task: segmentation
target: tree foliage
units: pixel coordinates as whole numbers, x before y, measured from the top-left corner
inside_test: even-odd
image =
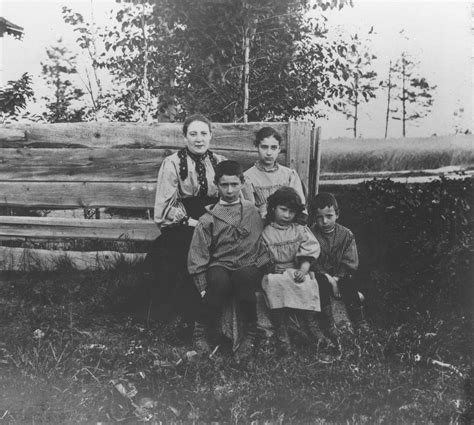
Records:
[[[426,78],[422,77],[418,74],[418,70],[419,62],[406,53],[402,53],[401,57],[394,63],[390,71],[392,76],[392,83],[395,90],[395,99],[399,100],[399,105],[392,109],[392,119],[402,121],[402,136],[406,137],[406,123],[409,121],[417,121],[427,116],[431,110],[434,100],[432,93],[437,87],[433,85],[430,85]]]
[[[32,78],[28,73],[24,73],[18,80],[12,80],[8,81],[6,86],[0,89],[0,110],[2,114],[2,121],[4,124],[7,119],[11,119],[15,120],[20,112],[25,108],[28,100],[34,97],[34,93],[31,86],[32,82]]]
[[[357,137],[359,117],[360,115],[360,105],[367,102],[376,96],[375,93],[378,87],[375,83],[377,73],[372,66],[376,56],[371,52],[369,40],[364,40],[357,34],[350,35],[349,39],[345,39],[342,30],[339,35],[339,50],[343,57],[343,80],[341,84],[345,89],[345,95],[343,98],[341,107],[337,106],[352,123],[351,130],[355,139]]]
[[[339,84],[343,77],[343,64],[337,60],[341,52],[338,45],[325,39],[326,29],[323,19],[308,18],[308,11],[351,5],[350,1],[263,0],[258,2],[221,0],[196,1],[190,0],[136,0],[122,3],[120,10],[115,15],[117,26],[103,29],[97,33],[105,50],[93,60],[96,65],[108,69],[116,80],[116,90],[111,95],[117,110],[112,119],[145,121],[158,116],[161,103],[176,103],[179,112],[188,113],[199,110],[217,121],[266,120],[296,118],[310,114],[316,116],[321,114],[320,105],[333,106],[345,93],[346,88]],[[90,38],[83,20],[71,18],[70,11],[68,22],[80,30],[79,34]],[[79,40],[87,47],[86,40]]]
[[[82,89],[76,87],[76,83],[74,80],[77,74],[76,65],[76,55],[69,51],[67,47],[63,45],[62,39],[59,39],[57,44],[46,49],[47,59],[41,63],[43,76],[49,88],[52,89],[52,95],[42,97],[47,102],[46,105],[47,110],[44,114],[45,119],[50,122],[77,122],[82,120],[85,111],[83,105],[78,105],[77,101],[83,97],[84,93]]]

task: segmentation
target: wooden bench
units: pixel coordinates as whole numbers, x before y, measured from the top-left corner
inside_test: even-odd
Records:
[[[64,124],[44,124],[18,125],[0,130],[0,204],[4,215],[0,216],[0,241],[62,240],[67,239],[91,239],[127,241],[153,241],[160,233],[151,218],[155,198],[157,173],[163,159],[184,145],[180,123],[141,124],[121,123],[69,123]],[[256,131],[267,124],[275,127],[283,136],[282,150],[279,160],[284,164],[296,169],[307,186],[309,181],[311,155],[314,151],[313,125],[308,122],[282,123],[215,124],[211,149],[241,163],[246,169],[257,160],[257,153],[253,143]],[[0,250],[0,269],[7,270],[24,269],[29,267],[24,255],[33,260],[34,269],[54,267],[54,259],[67,256],[77,268],[100,268],[119,257],[131,260],[142,257],[144,253],[95,252],[91,253],[33,250],[2,246]],[[56,212],[43,217],[9,215],[14,206],[31,209],[74,210],[80,215],[84,209],[116,208],[149,211],[148,219],[97,219],[71,218],[71,214],[60,218]]]

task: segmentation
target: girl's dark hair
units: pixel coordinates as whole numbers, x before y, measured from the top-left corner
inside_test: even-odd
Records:
[[[316,212],[316,209],[323,209],[327,207],[334,207],[335,212],[338,214],[339,212],[339,208],[338,203],[335,197],[332,193],[324,192],[322,192],[315,196],[313,200],[312,205],[312,210]]]
[[[190,124],[195,121],[200,121],[208,125],[210,133],[211,131],[212,133],[212,124],[210,120],[208,118],[201,114],[194,114],[188,117],[187,117],[183,123],[183,128],[182,128],[184,136],[188,135],[187,134],[187,131]]]
[[[280,146],[282,141],[282,136],[274,128],[270,127],[264,127],[257,131],[255,141],[254,143],[256,147],[258,147],[261,141],[269,137],[274,137],[278,142]]]
[[[230,176],[238,176],[240,180],[243,184],[244,180],[244,176],[242,166],[238,162],[230,160],[226,160],[217,164],[215,170],[215,174],[214,181],[217,186],[221,177],[225,175]]]
[[[296,190],[290,187],[285,187],[278,188],[278,190],[268,197],[267,202],[267,213],[266,220],[267,224],[273,222],[275,219],[275,210],[277,206],[285,206],[296,213],[295,220],[296,223],[300,219],[305,207],[301,200],[299,195]]]

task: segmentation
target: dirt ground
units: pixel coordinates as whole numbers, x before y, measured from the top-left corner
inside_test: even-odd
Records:
[[[468,423],[473,420],[472,323],[469,311],[463,310],[407,312],[403,320],[396,320],[375,309],[369,312],[371,331],[365,334],[340,334],[341,349],[329,360],[295,333],[293,351],[282,357],[263,339],[252,364],[240,365],[234,363],[230,346],[224,344],[211,359],[198,359],[188,354],[192,348],[188,330],[175,321],[165,324],[154,321],[141,312],[127,313],[113,309],[136,284],[135,270],[122,269],[107,272],[81,273],[67,269],[53,273],[3,274],[0,279],[0,422],[13,424],[132,423],[244,423],[265,424],[282,423],[349,424],[370,423]]]

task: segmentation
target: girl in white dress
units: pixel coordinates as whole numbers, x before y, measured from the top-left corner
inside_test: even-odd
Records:
[[[288,316],[292,310],[302,317],[308,332],[315,342],[327,345],[331,342],[326,338],[320,329],[317,316],[321,310],[318,285],[310,270],[310,266],[318,257],[320,253],[320,246],[317,240],[308,227],[297,223],[298,216],[303,212],[304,206],[298,193],[292,187],[282,187],[268,198],[267,225],[263,232],[263,237],[267,244],[273,258],[274,268],[263,279],[262,286],[276,332],[277,339],[283,351],[287,351],[291,346],[287,328]]]

